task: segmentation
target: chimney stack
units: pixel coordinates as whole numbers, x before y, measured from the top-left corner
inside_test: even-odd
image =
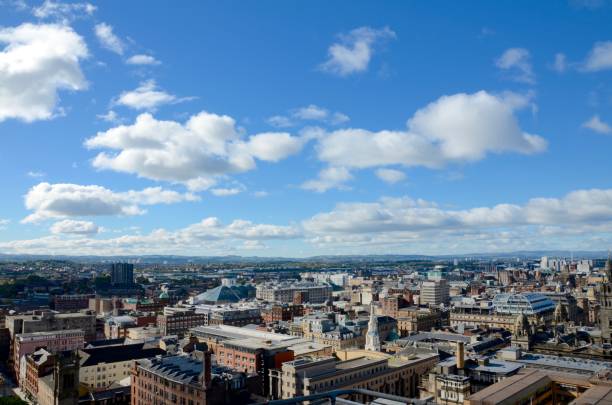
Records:
[[[456,368],[460,370],[464,368],[465,362],[464,347],[464,343],[460,341],[457,342],[456,355]]]

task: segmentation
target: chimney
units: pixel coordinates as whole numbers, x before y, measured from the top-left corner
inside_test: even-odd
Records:
[[[209,388],[212,377],[212,358],[210,350],[206,349],[206,351],[204,351],[202,360],[203,362],[203,368],[201,376],[203,385],[205,389]]]
[[[457,342],[456,355],[456,368],[460,370],[464,368],[465,362],[464,348],[464,344],[461,340]]]

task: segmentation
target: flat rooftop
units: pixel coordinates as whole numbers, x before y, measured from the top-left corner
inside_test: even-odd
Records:
[[[226,325],[216,325],[212,326],[200,326],[190,329],[196,334],[203,334],[220,337],[227,339],[238,339],[255,338],[274,341],[284,341],[296,339],[295,336],[262,331],[252,329]]]

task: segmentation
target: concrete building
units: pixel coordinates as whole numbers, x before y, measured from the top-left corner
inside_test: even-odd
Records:
[[[420,292],[420,305],[438,306],[442,304],[448,305],[449,301],[449,287],[448,282],[444,279],[437,280],[433,280],[423,281]]]
[[[612,389],[607,379],[601,380],[590,378],[584,375],[570,373],[525,369],[518,374],[488,387],[471,395],[465,403],[467,405],[501,405],[524,404],[537,405],[560,404],[608,404],[612,399]]]
[[[321,284],[309,282],[283,282],[279,283],[265,283],[257,285],[256,296],[257,299],[269,302],[302,304],[303,303],[323,303],[332,298],[332,286],[325,284]]]
[[[208,324],[208,314],[198,313],[192,308],[186,308],[184,309],[175,311],[157,316],[157,326],[163,335],[177,335],[182,336],[190,329],[199,326]]]
[[[420,377],[436,363],[438,358],[437,354],[416,354],[405,357],[389,355],[361,350],[362,351],[349,351],[339,354],[345,360],[339,361],[334,357],[316,358],[305,358],[292,361],[284,362],[281,369],[272,371],[270,380],[272,397],[285,399],[339,389],[354,388],[362,388],[407,397],[417,397]],[[368,398],[351,398],[364,404]]]
[[[76,313],[58,313],[54,311],[45,310],[43,311],[36,311],[27,314],[9,315],[6,316],[6,326],[9,330],[12,339],[18,334],[53,331],[80,329],[84,332],[85,341],[95,340],[96,336],[96,318],[94,313],[90,311],[83,311]]]

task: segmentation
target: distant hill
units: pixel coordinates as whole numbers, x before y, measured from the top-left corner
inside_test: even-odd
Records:
[[[562,258],[589,259],[599,259],[607,257],[608,253],[604,251],[543,251],[526,251],[445,255],[325,255],[302,258],[279,257],[243,256],[230,255],[226,256],[191,256],[169,255],[131,255],[109,256],[30,255],[0,254],[0,261],[12,261],[65,260],[83,263],[98,263],[124,261],[137,262],[149,264],[220,264],[243,263],[261,264],[266,263],[270,264],[277,263],[328,263],[332,264],[345,263],[399,262],[406,261],[428,261],[461,259],[482,260],[505,259],[538,259],[543,256]]]

